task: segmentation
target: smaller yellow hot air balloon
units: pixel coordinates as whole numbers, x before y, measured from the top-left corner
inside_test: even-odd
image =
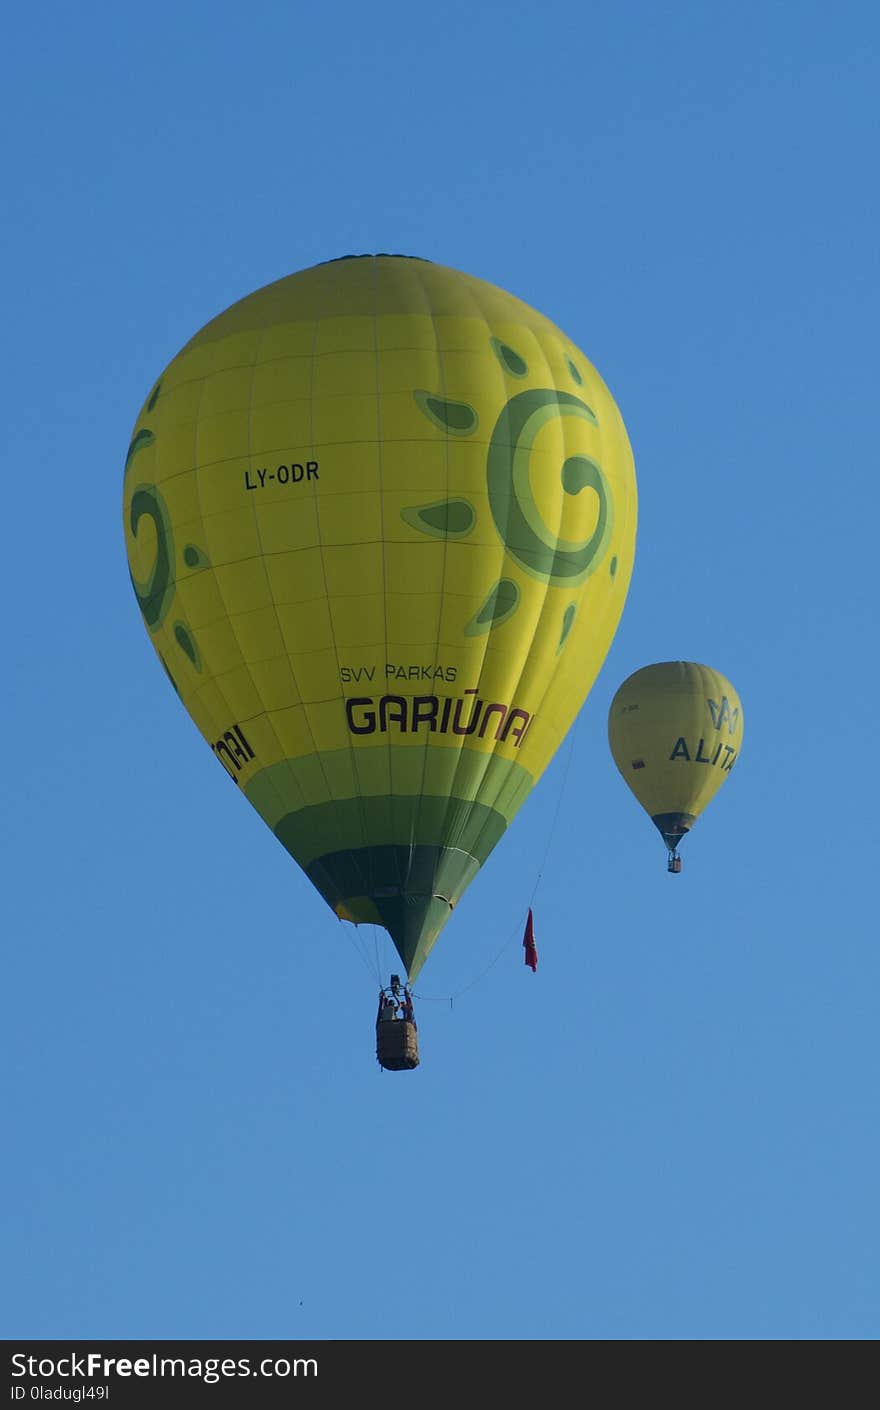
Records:
[[[682,869],[677,845],[721,787],[738,758],[743,735],[743,709],[735,688],[721,673],[705,665],[675,660],[647,666],[634,673],[619,687],[610,707],[608,725],[610,749],[620,773],[663,837],[668,851],[668,870],[676,874]]]

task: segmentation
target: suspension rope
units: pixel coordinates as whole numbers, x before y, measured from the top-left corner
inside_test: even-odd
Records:
[[[381,987],[382,983],[382,973],[379,952],[379,938],[378,927],[370,923],[373,953],[372,964],[368,950],[370,941],[360,936],[358,932],[363,923],[357,924],[341,921],[346,939],[363,965],[370,975]]]
[[[555,810],[547,836],[547,841],[543,856],[534,883],[528,905],[528,909],[532,908],[540,884],[559,820],[561,810],[575,749],[576,740],[580,724],[580,715],[569,735],[567,752]],[[516,939],[522,935],[521,926],[519,922],[515,928],[486,967],[470,981],[452,994],[432,996],[411,991],[420,1003],[447,1002],[452,1006],[453,1000],[468,992],[484,979],[497,964]]]

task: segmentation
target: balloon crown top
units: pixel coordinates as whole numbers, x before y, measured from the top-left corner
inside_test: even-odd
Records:
[[[350,260],[380,258],[411,259],[427,263],[431,262],[423,257],[398,253],[388,252],[371,253],[349,254],[321,262],[325,264]]]

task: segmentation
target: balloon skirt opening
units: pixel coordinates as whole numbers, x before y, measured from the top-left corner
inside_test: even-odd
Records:
[[[685,813],[664,813],[652,815],[652,820],[662,835],[666,845],[671,851],[675,850],[681,840],[690,830],[696,818],[692,815]]]

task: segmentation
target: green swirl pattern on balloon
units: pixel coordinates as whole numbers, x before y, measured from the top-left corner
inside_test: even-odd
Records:
[[[155,528],[157,544],[155,562],[149,580],[145,583],[137,582],[132,571],[131,578],[137,600],[148,628],[153,631],[160,625],[166,615],[175,592],[175,581],[173,573],[174,554],[171,524],[167,508],[158,490],[153,487],[139,487],[132,496],[130,512],[130,525],[132,534],[136,539],[141,520],[146,517],[151,520]]]
[[[542,522],[530,487],[529,460],[538,431],[553,417],[575,416],[597,426],[599,421],[591,408],[572,393],[545,388],[522,391],[507,402],[495,424],[487,456],[487,479],[490,504],[497,529],[509,553],[531,575],[556,586],[575,585],[597,567],[607,549],[612,527],[612,504],[609,486],[598,464],[584,456],[569,457],[562,468],[563,492],[573,495],[588,487],[596,492],[600,503],[597,527],[587,541],[574,543],[561,539]]]
[[[492,516],[505,549],[529,575],[552,586],[573,588],[596,569],[606,554],[613,529],[613,506],[610,488],[599,463],[585,455],[568,456],[560,468],[560,483],[564,494],[573,497],[588,488],[598,496],[598,515],[595,529],[586,541],[567,541],[544,522],[533,493],[530,462],[535,441],[543,426],[556,417],[576,417],[598,428],[596,412],[575,394],[550,388],[527,389],[508,400],[495,424],[487,454],[487,487]],[[400,511],[403,521],[421,532],[439,538],[463,538],[476,527],[476,510],[467,500],[453,498],[407,507]],[[422,390],[413,391],[415,401],[426,417],[447,434],[472,436],[480,423],[478,413],[471,405]],[[511,578],[502,578],[490,589],[481,607],[464,628],[465,635],[478,635],[497,627],[515,612],[520,600],[519,588]],[[529,365],[519,352],[497,337],[490,338],[491,349],[507,375],[527,377]],[[562,614],[558,651],[566,644],[577,610],[571,604]],[[585,378],[571,357],[565,358],[568,374],[579,387]],[[618,565],[614,556],[608,569],[613,579]]]

